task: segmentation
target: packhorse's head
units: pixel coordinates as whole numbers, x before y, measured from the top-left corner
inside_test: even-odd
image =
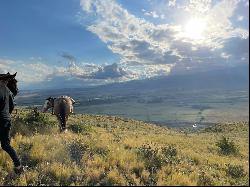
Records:
[[[12,75],[8,72],[7,74],[2,74],[0,75],[0,79],[6,82],[7,82],[7,86],[9,89],[13,94],[15,96],[17,95],[19,90],[18,91],[17,82],[18,82],[15,78],[17,73],[16,73]]]
[[[44,105],[42,109],[42,112],[45,112],[50,108],[54,107],[54,102],[55,98],[50,97],[46,99]]]

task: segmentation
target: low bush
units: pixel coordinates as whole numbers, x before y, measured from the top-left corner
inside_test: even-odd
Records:
[[[213,181],[211,177],[205,174],[205,172],[201,172],[201,174],[199,174],[198,183],[198,185],[203,186],[212,186],[213,185]]]
[[[75,123],[70,125],[69,124],[68,129],[75,133],[79,133],[88,134],[93,131],[93,129],[91,125],[88,125],[80,123]]]
[[[220,140],[216,142],[216,146],[219,147],[219,152],[224,155],[237,154],[239,153],[238,149],[234,142],[229,140],[229,138],[226,138],[224,135]]]
[[[233,178],[237,179],[242,177],[245,176],[245,172],[243,166],[239,165],[234,165],[228,164],[227,167],[227,171],[226,169],[227,174]]]
[[[176,158],[177,154],[177,150],[174,145],[168,145],[163,147],[159,147],[154,145],[148,144],[144,144],[138,149],[138,153],[143,157],[147,170],[152,174],[157,172],[157,170],[161,169],[163,165],[169,164],[173,164],[177,162],[178,161]]]
[[[21,116],[16,116],[18,117],[13,118],[12,122],[12,126],[11,135],[15,135],[17,133],[24,135],[31,135],[39,132],[41,134],[49,132],[52,129],[50,128],[56,127],[56,122],[51,120],[47,115],[39,112],[37,108],[33,108],[30,112],[25,115]]]
[[[68,145],[69,154],[72,161],[74,161],[78,164],[80,164],[82,157],[86,151],[87,150],[89,149],[88,146],[83,144],[83,142],[78,141],[74,141]]]
[[[177,155],[177,150],[174,145],[169,145],[167,146],[162,148],[162,153],[164,156],[166,164],[167,163],[173,164],[176,160],[175,158]]]

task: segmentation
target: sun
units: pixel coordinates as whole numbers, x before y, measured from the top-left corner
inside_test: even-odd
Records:
[[[198,40],[204,38],[204,32],[206,28],[206,21],[204,19],[198,18],[193,18],[191,19],[187,22],[187,23],[184,28],[184,33],[185,37],[187,37],[191,39]]]

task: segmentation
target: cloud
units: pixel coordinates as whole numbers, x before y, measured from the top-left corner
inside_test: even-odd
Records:
[[[224,52],[222,52],[221,55],[221,57],[225,59],[228,59],[232,56]]]
[[[104,65],[106,64],[99,65],[87,63],[80,63],[68,61],[69,65],[63,66],[59,66],[46,64],[41,62],[36,62],[30,61],[28,62],[16,61],[5,59],[0,59],[0,73],[7,73],[8,71],[12,73],[17,72],[17,78],[21,85],[26,88],[26,87],[30,86],[38,88],[39,86],[48,84],[51,86],[55,83],[55,86],[63,86],[72,84],[72,87],[87,84],[87,86],[93,85],[97,85],[114,82],[120,82],[130,80],[133,76],[131,71],[126,72],[123,67],[119,67],[116,63],[109,65]],[[72,59],[70,55],[66,57],[67,61]],[[65,84],[62,82],[65,81]]]
[[[162,57],[169,55],[167,48],[169,43],[165,41],[164,47],[159,40],[155,40],[156,35],[153,33],[158,31],[158,27],[144,20],[137,18],[129,13],[114,1],[92,1],[92,13],[97,15],[95,23],[89,26],[87,29],[98,36],[103,42],[107,43],[108,47],[115,53],[120,54],[122,58],[121,62],[129,63],[131,61],[136,61],[143,64],[148,63],[148,64],[166,62]],[[172,32],[172,27],[164,26],[164,30],[168,32]],[[85,7],[83,2],[83,10],[88,9]]]
[[[35,82],[39,82],[47,78],[47,76],[53,73],[53,69],[49,66],[45,64],[41,63],[24,63],[17,66],[20,71],[18,73],[18,78],[20,78],[23,82],[28,83]]]
[[[29,62],[18,62],[6,59],[0,59],[0,71],[4,72],[18,70],[20,80],[27,84],[43,82],[50,83],[63,80],[70,84],[74,82],[78,85],[83,84],[101,84],[147,78],[155,76],[164,75],[180,71],[189,71],[209,69],[225,66],[229,64],[236,64],[240,61],[248,62],[249,56],[249,31],[245,28],[235,25],[232,20],[233,15],[237,19],[236,10],[242,2],[246,5],[248,1],[230,0],[223,0],[219,1],[205,0],[180,1],[172,0],[164,4],[167,8],[177,12],[168,23],[161,24],[157,23],[153,23],[147,20],[148,16],[155,18],[150,20],[156,20],[161,18],[167,20],[169,11],[163,14],[155,9],[150,12],[142,10],[145,15],[145,19],[137,17],[123,7],[114,0],[81,0],[80,3],[85,17],[89,17],[88,24],[84,26],[87,30],[99,37],[113,53],[120,55],[120,60],[112,64],[100,64],[84,63],[78,62],[76,57],[63,51],[60,55],[68,63],[65,65],[49,65],[43,62],[43,59],[32,57]],[[197,40],[187,36],[185,29],[186,22],[197,17],[206,23],[202,38]],[[238,17],[238,21],[245,22],[249,18],[245,18]],[[177,20],[186,20],[183,22],[175,20]],[[175,19],[174,16],[181,16]],[[79,17],[81,13],[77,13]]]
[[[127,75],[127,73],[123,68],[119,67],[118,66],[115,62],[114,64],[109,65],[99,68],[100,69],[96,72],[95,72],[90,76],[94,79],[110,79],[122,77]]]
[[[11,60],[1,59],[0,60],[0,73],[4,73],[11,72],[12,69],[11,64],[12,66],[15,62]]]
[[[126,66],[126,64],[124,68],[127,72],[131,72],[128,74],[130,75],[129,79],[131,80],[138,79],[144,79],[153,77],[158,76],[165,76],[170,74],[171,68],[175,65],[163,64],[153,64],[149,65],[135,64],[134,65],[130,65]]]
[[[66,52],[62,52],[60,56],[67,60],[71,62],[75,62],[76,61],[76,57],[75,57],[72,55]]]
[[[239,21],[243,21],[244,17],[245,16],[238,16],[237,19]]]
[[[211,49],[216,50],[224,47],[225,41],[231,38],[235,37],[245,39],[249,39],[249,31],[243,28],[239,27],[235,27],[235,26],[231,19],[234,15],[235,11],[239,5],[239,0],[225,0],[219,1],[214,5],[212,7],[212,1],[196,1],[196,0],[186,6],[182,7],[184,9],[189,12],[189,16],[195,18],[199,18],[206,23],[206,27],[203,33],[204,37],[198,41],[192,41],[192,39],[185,39],[185,33],[179,33],[179,37],[183,40],[186,40],[194,45],[201,45],[209,47]],[[207,10],[204,12],[202,11]]]
[[[148,78],[159,75],[168,75],[170,71],[170,68],[168,64],[163,65],[159,65],[123,64],[116,64],[118,63],[97,65],[95,64],[83,63],[71,62],[70,66],[61,66],[51,65],[40,62],[36,62],[36,63],[32,61],[28,62],[16,61],[5,59],[1,59],[0,69],[0,73],[6,73],[6,70],[12,73],[17,71],[17,78],[22,89],[23,88],[31,88],[35,89],[44,88],[53,88],[66,87],[81,87],[106,84],[108,83],[121,82],[132,80]]]
[[[176,4],[176,0],[169,0],[168,3],[169,8],[170,7],[174,7]]]
[[[185,10],[192,12],[199,13],[204,13],[208,12],[211,8],[212,0],[191,0],[189,4],[186,6],[184,6]]]
[[[85,11],[91,16],[95,16],[95,21],[88,26],[87,29],[98,36],[108,47],[112,51],[120,55],[121,59],[120,63],[138,63],[142,65],[161,64],[168,64],[172,67],[182,61],[189,57],[202,59],[206,60],[209,55],[217,59],[221,59],[222,49],[227,47],[227,41],[233,38],[249,40],[249,31],[239,27],[234,27],[230,19],[234,14],[234,12],[238,5],[238,0],[226,0],[220,1],[213,5],[211,0],[198,1],[194,0],[184,6],[178,6],[178,9],[182,9],[189,13],[189,16],[203,16],[207,26],[204,32],[205,37],[201,40],[195,40],[186,37],[183,29],[183,25],[173,24],[163,24],[157,25],[143,19],[136,17],[130,13],[115,1],[96,1],[98,0],[89,1],[81,0],[82,9]],[[158,15],[158,12],[151,12],[150,15]],[[171,6],[176,4],[175,0],[170,2]],[[148,11],[142,11],[149,15]]]
[[[144,15],[147,16],[154,18],[158,18],[163,19],[165,18],[165,15],[163,14],[159,14],[155,11],[145,11],[143,8]]]

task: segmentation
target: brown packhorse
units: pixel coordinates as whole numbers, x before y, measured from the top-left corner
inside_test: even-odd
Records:
[[[46,112],[49,108],[52,108],[52,114],[55,114],[59,122],[60,131],[62,132],[66,130],[66,123],[68,119],[69,114],[72,113],[73,113],[73,105],[75,102],[71,97],[67,96],[61,96],[57,98],[53,98],[51,97],[47,98],[45,102],[43,107],[42,112]]]

